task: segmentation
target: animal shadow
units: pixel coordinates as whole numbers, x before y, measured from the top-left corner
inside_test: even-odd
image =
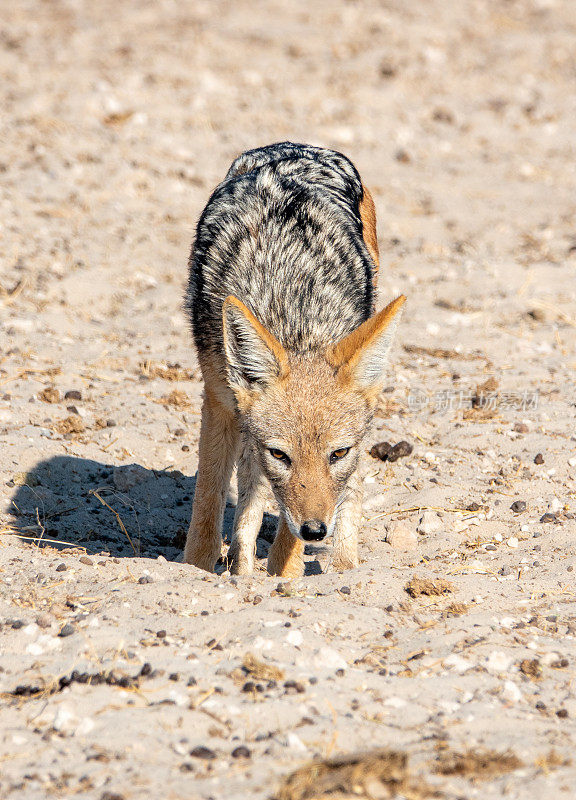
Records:
[[[10,525],[21,538],[57,548],[80,547],[91,553],[107,552],[114,557],[138,556],[156,558],[159,554],[172,561],[181,560],[190,517],[196,479],[176,470],[151,470],[136,464],[118,466],[71,456],[56,456],[40,462],[22,478],[22,485],[15,486],[10,509]],[[262,560],[263,567],[275,532],[277,516],[265,514],[257,544],[257,558]],[[227,503],[224,517],[224,540],[230,542],[235,506]],[[314,574],[320,570],[316,561],[307,565],[307,573]],[[221,573],[227,566],[221,562],[216,569]]]

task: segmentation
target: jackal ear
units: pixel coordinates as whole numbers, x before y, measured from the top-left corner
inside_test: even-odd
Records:
[[[381,311],[364,322],[350,334],[328,349],[327,360],[341,371],[342,375],[363,390],[371,393],[379,390],[384,380],[388,355],[400,317],[399,313],[406,299],[402,294]]]
[[[284,377],[288,371],[288,361],[286,353],[281,345],[271,333],[262,325],[245,305],[235,297],[231,295],[225,299],[223,306],[223,334],[229,381],[233,391],[261,388],[269,385],[277,379]]]

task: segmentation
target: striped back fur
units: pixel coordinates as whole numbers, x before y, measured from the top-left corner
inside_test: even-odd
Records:
[[[223,182],[216,188],[200,218],[189,263],[190,271],[186,304],[190,312],[196,345],[201,353],[222,354],[222,302],[230,294],[242,301],[287,350],[296,354],[321,350],[350,333],[373,313],[373,283],[374,265],[362,236],[362,220],[358,209],[364,195],[361,179],[352,163],[342,154],[326,149],[286,142],[248,151],[235,160]]]

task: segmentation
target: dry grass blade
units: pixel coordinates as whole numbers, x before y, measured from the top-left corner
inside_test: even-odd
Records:
[[[1,284],[0,287],[0,298],[6,306],[11,305],[23,291],[26,287],[27,283],[28,282],[24,279],[18,281],[10,290],[5,289]]]
[[[252,653],[246,653],[244,656],[242,666],[245,671],[257,680],[263,680],[265,681],[272,680],[276,681],[284,679],[285,675],[281,669],[273,665],[268,664],[259,660]]]
[[[409,776],[407,754],[391,750],[383,749],[364,754],[344,756],[325,760],[314,761],[287,776],[273,800],[374,800],[374,798],[393,798],[400,795],[407,800],[420,800],[440,796],[422,781],[414,782]]]
[[[416,355],[427,355],[435,358],[448,359],[456,359],[465,361],[478,360],[488,360],[484,354],[478,353],[461,353],[453,349],[433,348],[417,345],[407,344],[403,346],[405,352]]]
[[[452,593],[456,588],[450,583],[442,579],[433,580],[425,579],[421,579],[415,577],[408,582],[404,589],[411,597],[416,598],[423,595],[430,596],[441,596],[448,593]]]
[[[129,542],[135,555],[138,556],[138,553],[130,536],[120,516],[100,495],[97,490],[90,490],[89,493],[93,495],[107,508],[113,513],[116,518],[120,528],[125,535]]]
[[[523,766],[523,762],[510,750],[502,753],[492,750],[485,750],[475,751],[469,750],[462,753],[446,751],[439,754],[438,758],[434,765],[434,770],[438,773],[444,775],[454,775],[476,779],[486,779],[496,777],[513,771]]]

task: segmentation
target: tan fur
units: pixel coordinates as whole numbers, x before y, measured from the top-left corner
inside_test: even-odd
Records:
[[[351,473],[345,462],[331,463],[329,453],[354,445],[357,460],[361,442],[367,430],[380,383],[362,383],[362,362],[385,336],[388,327],[406,300],[402,295],[326,352],[305,356],[291,356],[236,297],[225,301],[235,306],[258,339],[274,356],[275,370],[263,384],[248,388],[241,383],[228,386],[224,377],[225,362],[202,353],[200,361],[205,383],[205,395],[202,413],[198,477],[192,519],[185,549],[185,561],[212,572],[221,550],[221,527],[227,491],[240,440],[239,416],[247,427],[238,464],[238,501],[228,561],[233,574],[249,574],[254,568],[255,545],[265,505],[268,481],[272,483],[281,509],[279,527],[269,555],[268,572],[290,578],[302,574],[304,542],[295,535],[307,520],[319,520],[334,534],[333,568],[340,570],[358,565],[357,536],[361,518],[361,493],[353,461]],[[275,449],[290,454],[289,468],[270,454]]]
[[[239,437],[237,420],[235,414],[219,401],[210,384],[205,386],[205,394],[202,411],[199,452],[199,462],[192,516],[184,554],[184,561],[212,572],[221,552],[221,530],[228,486],[236,458]]]
[[[359,211],[363,226],[363,237],[367,247],[375,266],[373,277],[374,287],[377,287],[377,281],[379,265],[379,250],[377,238],[377,227],[375,205],[371,194],[367,187],[363,185],[363,196],[359,206]]]
[[[303,558],[304,548],[304,543],[292,535],[286,522],[285,517],[281,516],[277,532],[269,554],[268,565],[267,569],[269,574],[281,576],[287,578],[294,578],[302,575],[304,566]]]
[[[340,377],[343,384],[350,384],[353,380],[353,372],[355,367],[368,347],[387,329],[393,319],[398,313],[406,300],[405,295],[401,295],[382,310],[367,320],[349,335],[335,345],[329,348],[326,353],[326,360],[339,370]]]
[[[183,560],[211,572],[221,552],[221,528],[230,476],[238,454],[238,497],[232,539],[227,558],[231,573],[249,574],[254,570],[256,543],[270,485],[280,508],[278,530],[269,554],[268,573],[290,578],[303,574],[304,534],[310,521],[326,526],[334,541],[332,567],[338,571],[358,566],[357,538],[361,520],[361,489],[355,469],[381,385],[379,372],[384,363],[392,334],[387,331],[406,299],[402,295],[327,350],[296,355],[285,350],[276,338],[237,297],[230,295],[223,301],[223,323],[224,353],[199,348],[199,358],[205,385],[200,441],[198,475],[192,516]],[[379,265],[375,206],[370,192],[365,186],[359,206],[363,238],[374,265],[374,287]],[[343,457],[332,461],[333,452],[347,451]],[[273,453],[281,451],[288,459],[275,460]]]

